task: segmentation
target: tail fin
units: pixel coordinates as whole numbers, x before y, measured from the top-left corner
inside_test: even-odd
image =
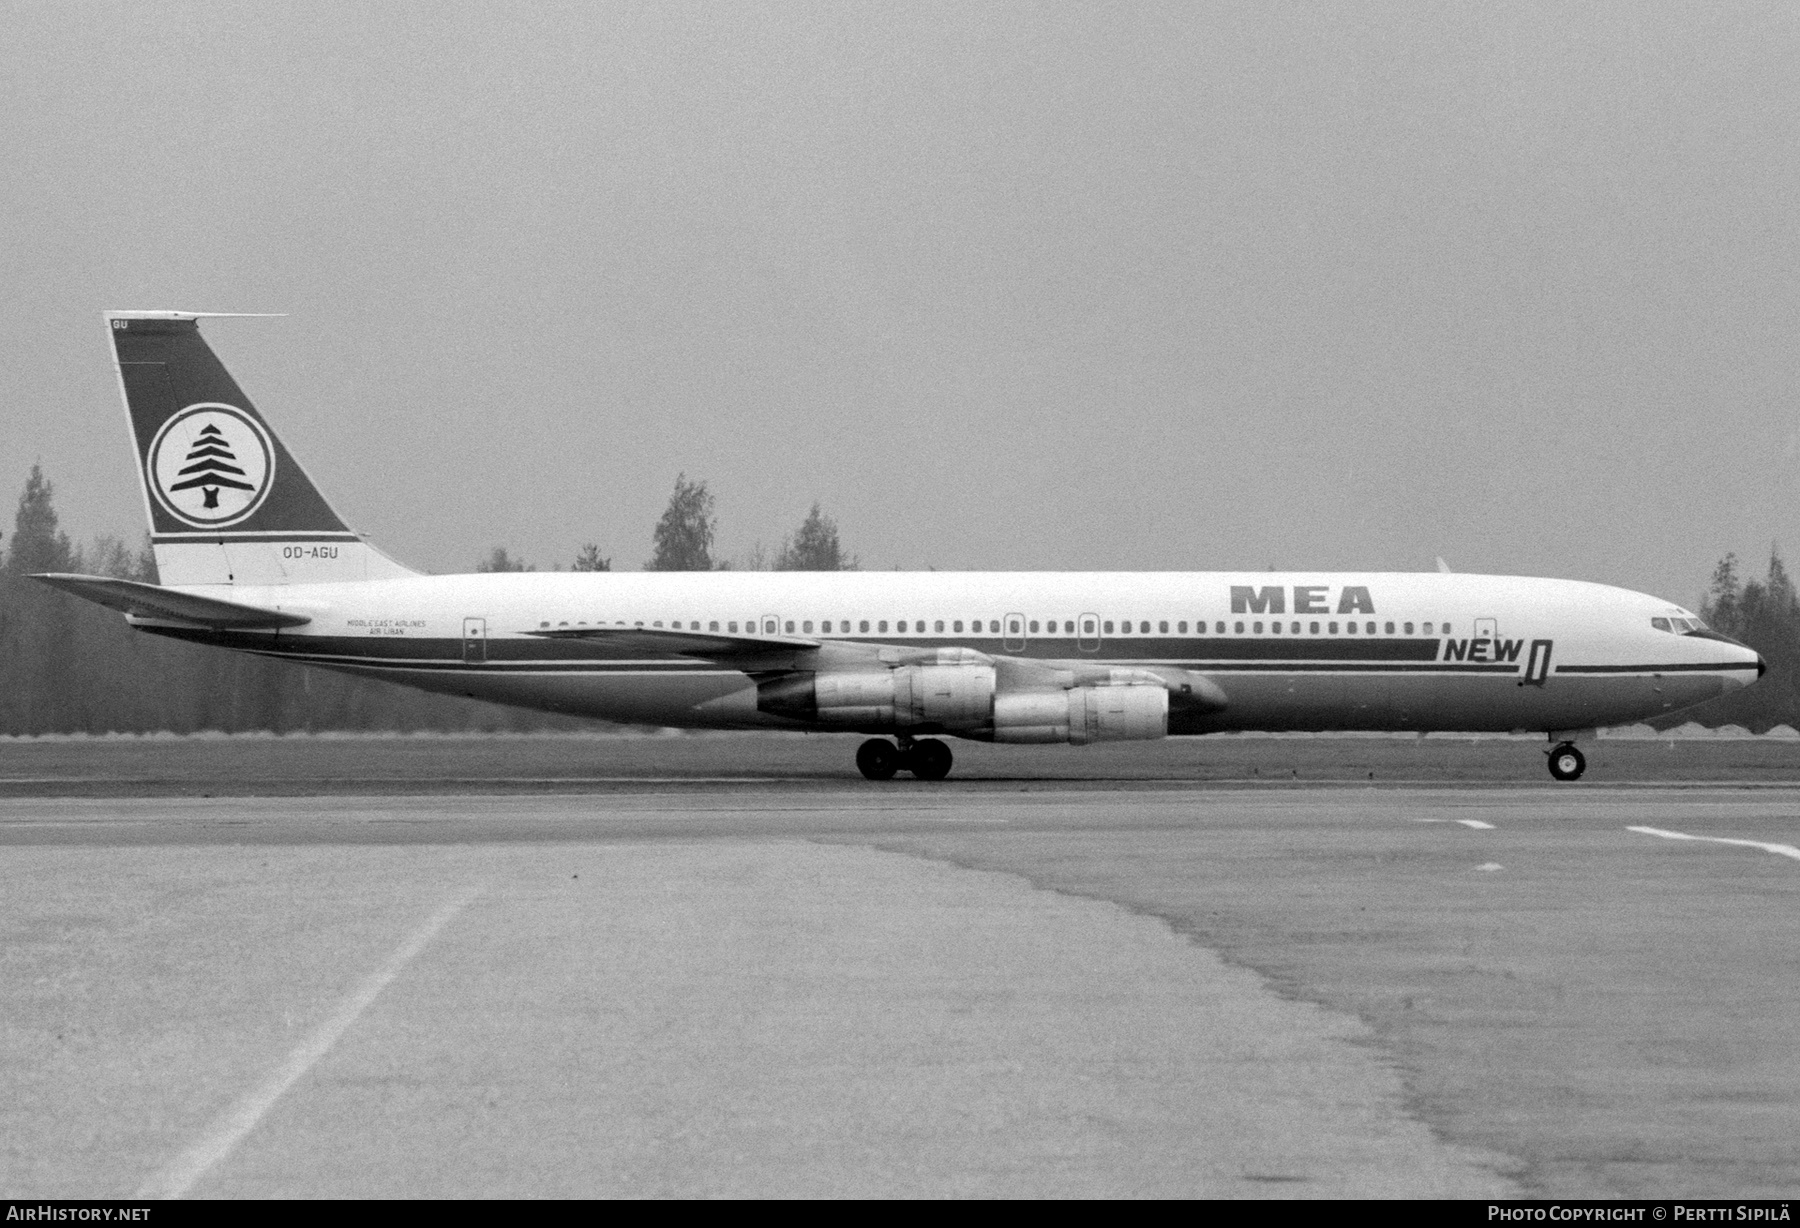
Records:
[[[269,585],[389,578],[415,574],[385,556],[346,526],[228,373],[199,333],[197,321],[208,313],[107,311],[121,388],[133,434],[160,581],[166,585],[226,584]]]

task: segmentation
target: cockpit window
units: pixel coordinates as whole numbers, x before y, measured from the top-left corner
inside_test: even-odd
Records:
[[[1672,630],[1670,620],[1662,617],[1653,617],[1651,620],[1652,627],[1661,631],[1668,632]]]
[[[1708,630],[1702,620],[1689,616],[1671,616],[1667,617],[1652,617],[1650,621],[1653,628],[1659,630],[1676,634],[1707,634]]]

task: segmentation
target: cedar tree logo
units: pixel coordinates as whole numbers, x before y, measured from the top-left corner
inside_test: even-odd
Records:
[[[242,409],[221,403],[197,403],[180,410],[162,426],[151,445],[147,461],[150,484],[163,508],[185,523],[202,528],[225,527],[247,518],[263,503],[274,478],[274,451],[268,432]]]

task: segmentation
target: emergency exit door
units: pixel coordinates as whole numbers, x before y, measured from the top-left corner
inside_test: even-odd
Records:
[[[1022,613],[1010,613],[1004,619],[1003,650],[1009,652],[1023,652],[1026,647],[1026,621]]]

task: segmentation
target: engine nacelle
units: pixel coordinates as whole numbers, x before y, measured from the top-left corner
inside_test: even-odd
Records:
[[[980,730],[992,723],[997,673],[992,665],[907,665],[895,669],[834,671],[787,675],[758,684],[758,709],[795,719],[854,729],[909,729],[923,726],[950,732]]]
[[[1068,690],[1012,692],[995,696],[993,707],[993,741],[1015,743],[1047,743],[1064,742],[1079,745],[1102,741],[1159,739],[1167,735],[1169,702],[1167,689],[1152,685],[1077,687]]]

